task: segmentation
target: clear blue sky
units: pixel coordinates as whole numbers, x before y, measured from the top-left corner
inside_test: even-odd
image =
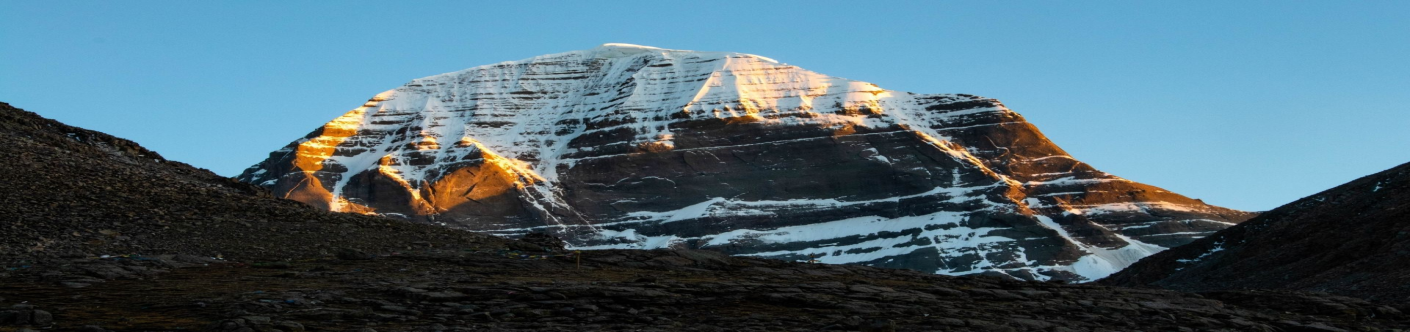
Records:
[[[826,74],[876,83],[889,89],[922,93],[968,93],[997,98],[1025,116],[1070,153],[1104,171],[1233,208],[1261,211],[1410,160],[1410,1],[1179,2],[1008,2],[758,1],[364,2],[342,1],[4,1],[0,3],[0,100],[66,122],[132,139],[169,157],[231,176],[375,94],[416,78],[491,63],[618,42],[670,48],[755,53]]]

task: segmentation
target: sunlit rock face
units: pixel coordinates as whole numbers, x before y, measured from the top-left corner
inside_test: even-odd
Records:
[[[997,273],[1024,279],[1091,281],[1168,247],[1183,244],[1251,217],[1099,171],[1067,155],[1020,116],[996,100],[963,94],[917,94],[883,89],[874,84],[823,75],[752,54],[672,50],[611,43],[596,48],[489,65],[419,79],[379,95],[246,170],[238,179],[273,189],[288,198],[337,211],[380,214],[511,236],[536,231],[555,232],[580,248],[711,248],[732,254],[916,269],[943,274]]]

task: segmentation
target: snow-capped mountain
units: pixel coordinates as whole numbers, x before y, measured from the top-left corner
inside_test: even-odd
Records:
[[[1249,218],[1252,214],[1223,208],[1095,170],[1051,143],[1031,124],[996,100],[964,94],[918,94],[887,90],[870,83],[827,76],[756,55],[664,49],[624,44],[607,44],[595,48],[488,65],[422,78],[381,93],[246,170],[238,179],[273,189],[282,196],[331,210],[396,216],[505,235],[542,231],[557,233],[580,248],[712,248],[732,254],[916,269],[944,274],[999,273],[1025,279],[1091,280],[1102,277],[1167,247],[1182,244]]]

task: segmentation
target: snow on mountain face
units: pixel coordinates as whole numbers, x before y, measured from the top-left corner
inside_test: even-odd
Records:
[[[623,44],[607,44],[591,49],[505,62],[422,78],[381,94],[246,170],[238,179],[270,188],[286,197],[331,210],[396,216],[511,236],[536,231],[556,232],[580,248],[711,248],[732,254],[916,269],[944,274],[999,273],[1025,279],[1089,280],[1102,277],[1169,246],[1182,244],[1251,217],[1248,213],[1221,208],[1096,170],[1072,158],[997,100],[962,94],[916,94],[882,89],[874,84],[827,76],[752,54],[672,50]]]

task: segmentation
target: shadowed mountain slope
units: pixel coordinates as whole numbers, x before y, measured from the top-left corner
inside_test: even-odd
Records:
[[[1129,268],[1101,281],[1106,284],[1130,286],[1150,286],[1193,291],[1240,289],[1285,289],[1318,291],[1391,301],[1410,302],[1410,164],[1403,164],[1282,206],[1244,223],[1184,246],[1178,247],[1144,259]]]

